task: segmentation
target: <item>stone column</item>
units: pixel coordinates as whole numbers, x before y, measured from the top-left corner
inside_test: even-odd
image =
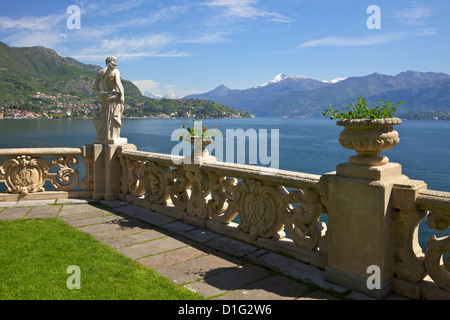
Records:
[[[118,156],[119,152],[119,149],[128,149],[137,150],[136,146],[132,144],[93,144],[94,152],[94,186],[93,199],[116,200],[119,198],[121,183],[122,170]]]
[[[396,163],[389,163],[379,166],[368,166],[345,163],[337,166],[335,174],[326,175],[327,184],[328,238],[328,264],[325,271],[326,280],[364,293],[381,299],[391,293],[394,273],[393,236],[393,213],[391,207],[391,196],[394,183],[407,178],[401,174],[401,165]]]

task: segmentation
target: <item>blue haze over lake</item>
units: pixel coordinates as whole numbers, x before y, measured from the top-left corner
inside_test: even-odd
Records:
[[[296,171],[320,175],[334,171],[337,164],[347,162],[348,157],[354,154],[354,151],[343,148],[338,141],[339,133],[343,130],[335,122],[327,119],[260,118],[250,119],[210,119],[202,120],[203,125],[211,128],[215,125],[223,132],[226,141],[226,129],[256,129],[254,130],[266,129],[269,137],[272,129],[279,129],[279,169]],[[394,126],[400,137],[400,143],[393,149],[381,152],[393,162],[401,163],[404,174],[411,179],[424,180],[430,189],[450,192],[450,177],[449,173],[450,153],[450,121],[422,121],[404,120],[402,125]],[[39,147],[80,147],[87,144],[92,144],[96,136],[92,120],[83,120],[69,119],[61,120],[27,119],[22,120],[2,119],[0,123],[0,148]],[[145,151],[169,154],[178,141],[171,141],[172,132],[180,126],[181,119],[123,119],[121,136],[127,138],[129,143],[136,145],[139,151]],[[448,235],[449,231],[442,233],[428,230],[424,221],[419,228],[420,243],[423,249],[431,233],[438,236]],[[270,157],[270,139],[267,150]],[[0,183],[0,191],[4,190],[3,183]],[[82,174],[85,168],[80,168]]]

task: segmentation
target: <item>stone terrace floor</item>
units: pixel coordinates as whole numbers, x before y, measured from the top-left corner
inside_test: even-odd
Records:
[[[98,201],[79,199],[59,199],[12,202],[0,202],[0,220],[58,217],[79,230],[87,233],[121,253],[154,270],[178,284],[211,299],[224,300],[341,300],[349,299],[360,300],[376,300],[360,292],[351,292],[342,287],[324,281],[324,271],[304,263],[221,235],[207,230],[198,229],[173,218],[122,201]],[[390,295],[386,300],[405,299],[396,295]],[[333,295],[336,293],[345,293],[344,297]]]

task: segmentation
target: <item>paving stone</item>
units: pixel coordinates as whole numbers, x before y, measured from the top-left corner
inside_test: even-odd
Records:
[[[59,214],[58,213],[61,208],[61,206],[54,206],[44,205],[46,206],[41,206],[33,207],[30,212],[29,212],[25,218],[27,219],[42,218],[46,218],[55,217]]]
[[[268,252],[255,257],[250,255],[245,258],[248,260],[284,274],[289,275],[297,279],[300,279],[306,282],[314,283],[323,288],[328,288],[333,289],[339,292],[345,292],[347,289],[341,286],[330,283],[324,280],[324,271],[317,268],[316,267],[288,257],[272,252]]]
[[[187,237],[188,238],[201,243],[205,243],[206,242],[223,236],[219,234],[212,231],[201,229],[194,229],[190,231],[189,231],[183,235]]]
[[[234,256],[242,257],[254,251],[258,250],[258,248],[254,246],[228,237],[222,236],[209,241],[204,243],[207,245],[215,249],[228,254],[232,254]]]
[[[136,219],[134,218],[125,218],[116,222],[120,226],[125,229],[128,228],[140,228],[144,230],[148,230],[153,229],[155,228],[153,227],[147,223],[144,222]]]
[[[0,208],[11,207],[12,207],[16,206],[17,202],[0,202]]]
[[[21,201],[19,200],[15,206],[22,207],[26,207],[35,206],[33,207],[42,206],[47,206],[53,204],[55,204],[56,200],[57,199],[53,199],[51,200],[27,200]]]
[[[101,241],[104,243],[109,245],[114,248],[119,248],[139,243],[160,238],[165,237],[168,235],[155,230],[149,230],[140,233],[132,234],[125,236],[117,238]]]
[[[247,265],[241,266],[218,273],[211,276],[207,275],[204,279],[185,285],[186,288],[190,290],[198,293],[206,297],[214,296],[237,288],[261,279],[269,275],[270,271],[261,267],[249,264]]]
[[[60,216],[61,219],[67,222],[69,221],[85,219],[110,215],[112,214],[111,212],[103,210],[95,210],[97,211],[82,212],[68,215]]]
[[[134,217],[139,214],[144,214],[148,212],[149,210],[138,206],[136,205],[130,205],[129,203],[129,205],[121,207],[114,209],[117,211],[128,215]]]
[[[225,259],[215,255],[206,256],[191,260],[175,265],[165,268],[159,270],[158,273],[170,279],[174,282],[180,284],[188,282],[195,281],[199,280],[208,275],[210,276],[216,273],[223,271],[228,268],[233,268],[238,266],[237,264],[227,259]]]
[[[80,227],[76,228],[80,231],[85,232],[91,234],[95,234],[96,232],[110,230],[114,229],[118,229],[120,228],[119,224],[115,223],[99,223],[101,224],[97,224]]]
[[[127,206],[121,207],[114,209],[117,211],[139,219],[145,221],[154,225],[160,226],[166,224],[176,221],[176,219],[171,217],[166,216],[155,212],[145,208],[140,207],[136,205],[129,205]]]
[[[90,234],[98,240],[102,241],[103,240],[111,239],[120,237],[136,233],[141,233],[150,229],[144,228],[137,222],[134,227],[131,222],[125,227],[121,225],[121,223],[116,224],[117,228],[110,229],[106,230],[96,230],[90,233]]]
[[[102,204],[112,208],[123,207],[121,206],[126,206],[131,205],[127,202],[126,202],[118,200],[113,200],[109,201],[105,200],[100,200],[99,202]]]
[[[142,264],[152,269],[157,270],[170,266],[184,262],[204,256],[208,255],[208,253],[193,247],[185,247],[168,252],[139,259],[137,261]]]
[[[164,225],[164,229],[167,229],[176,233],[185,235],[188,232],[196,229],[195,227],[184,223],[180,221],[175,221],[171,223],[169,223]]]
[[[0,220],[9,220],[22,219],[30,209],[31,208],[25,207],[21,207],[17,208],[13,207],[11,208],[7,208],[0,212]]]
[[[56,202],[56,204],[83,204],[92,203],[96,203],[98,202],[97,200],[87,199],[57,199]]]
[[[303,297],[301,297],[297,300],[343,300],[336,297],[323,291],[317,290]]]
[[[123,254],[133,259],[137,259],[143,257],[157,254],[184,247],[188,246],[188,244],[174,238],[168,237],[158,239],[136,244],[130,246],[119,248],[118,251]]]
[[[216,300],[292,300],[304,295],[310,290],[307,286],[285,276],[275,275],[256,282],[237,290],[234,290],[224,295],[218,297]]]
[[[83,227],[77,229],[80,231],[85,232],[89,234],[98,240],[101,241],[103,237],[102,234],[105,233],[111,232],[112,234],[116,234],[120,231],[121,227],[119,225],[115,224],[95,224],[87,226]]]
[[[86,219],[76,220],[71,220],[65,221],[69,224],[75,227],[79,227],[108,222],[117,220],[124,219],[123,217],[112,214],[108,215]]]
[[[167,216],[148,210],[147,212],[136,215],[136,218],[157,226],[164,226],[172,222],[177,221],[176,219],[171,217]]]
[[[79,205],[63,205],[63,206],[59,215],[60,217],[63,216],[88,212],[103,210],[101,208],[94,206],[90,204],[81,204]]]

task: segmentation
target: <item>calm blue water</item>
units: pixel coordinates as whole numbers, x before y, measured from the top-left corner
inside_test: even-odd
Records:
[[[355,152],[343,148],[338,142],[338,137],[343,127],[336,126],[335,122],[327,119],[293,119],[271,118],[255,118],[251,119],[205,119],[201,123],[209,128],[215,125],[223,132],[226,141],[226,129],[256,129],[254,130],[266,129],[270,137],[271,130],[279,129],[279,169],[319,174],[334,171],[337,164],[345,162]],[[412,179],[424,180],[430,189],[450,192],[450,176],[448,172],[450,160],[450,121],[418,121],[404,120],[402,124],[395,127],[399,133],[401,141],[395,148],[383,152],[391,161],[400,163],[403,168],[403,173]],[[35,147],[79,147],[86,144],[93,144],[96,134],[91,120],[18,120],[2,119],[0,123],[0,148]],[[181,119],[124,119],[121,136],[128,138],[129,143],[136,144],[138,150],[170,154],[177,141],[171,141],[171,133],[180,126]],[[450,232],[438,233],[429,230],[423,221],[419,229],[419,235],[422,248],[426,248],[425,243],[431,233],[441,236],[450,234]]]

